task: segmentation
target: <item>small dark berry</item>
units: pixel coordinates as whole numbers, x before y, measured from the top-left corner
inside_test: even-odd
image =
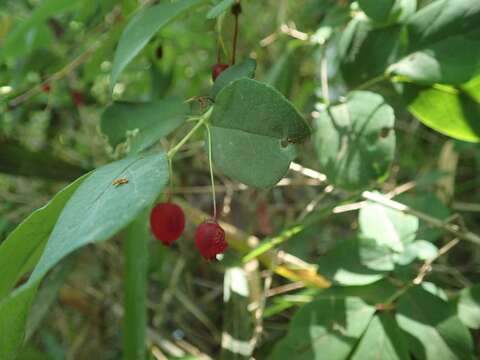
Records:
[[[225,240],[225,232],[221,227],[215,220],[211,219],[204,222],[197,227],[195,235],[195,242],[196,246],[200,253],[202,257],[209,261],[215,260],[217,254],[223,253],[227,250],[228,246],[227,242]]]
[[[183,210],[178,205],[166,202],[168,203],[158,203],[152,210],[150,216],[150,222],[151,230],[156,239],[160,240],[164,245],[169,246],[180,237],[184,230],[185,226],[185,218]]]
[[[51,90],[51,85],[48,83],[43,83],[41,86],[42,91],[46,93],[49,93]]]
[[[72,99],[75,105],[75,106],[79,107],[84,105],[85,104],[83,94],[79,91],[72,91],[71,94]]]
[[[226,70],[229,66],[228,64],[224,64],[218,63],[214,65],[212,69],[212,78],[214,82],[222,72]]]

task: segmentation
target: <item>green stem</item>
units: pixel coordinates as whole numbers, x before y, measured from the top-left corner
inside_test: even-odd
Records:
[[[198,122],[180,142],[176,144],[173,148],[168,151],[167,156],[171,160],[175,155],[181,148],[184,144],[185,145],[194,133],[201,127],[205,124],[205,123],[210,117],[213,110],[212,106],[205,114],[200,117]]]
[[[361,84],[354,89],[355,90],[363,90],[367,89],[376,84],[383,81],[388,79],[386,75],[384,74],[382,74],[369,80],[362,84]]]
[[[150,237],[147,225],[147,219],[149,214],[148,209],[140,214],[128,227],[125,232],[124,253],[125,264],[124,265],[124,314],[123,345],[124,349],[123,360],[138,360],[146,358],[147,315],[147,297],[148,275],[148,244]]]
[[[213,212],[213,217],[216,221],[217,217],[216,197],[215,186],[213,171],[212,152],[212,145],[211,134],[209,126],[206,123],[206,128],[208,136],[208,156],[209,166],[211,185],[212,190]]]

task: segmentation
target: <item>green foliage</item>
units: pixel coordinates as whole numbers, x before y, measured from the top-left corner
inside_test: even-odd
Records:
[[[480,3],[476,0],[243,1],[239,34],[230,11],[235,0],[98,1],[22,0],[6,2],[0,13],[0,234],[11,232],[0,244],[0,360],[87,356],[79,353],[106,308],[113,308],[110,328],[97,338],[108,344],[108,354],[94,354],[103,358],[153,358],[145,344],[157,344],[169,359],[202,353],[216,359],[318,359],[461,360],[479,357],[470,329],[480,329],[480,292],[478,282],[477,194],[480,153],[477,144],[480,140]],[[171,248],[151,244],[146,221],[149,209],[168,182],[173,173],[169,195],[177,192],[187,199],[183,204],[188,224],[183,240]],[[202,186],[211,181],[222,181],[217,204],[223,203],[222,211],[215,215],[226,231],[229,248],[225,261],[202,263],[193,249],[192,226],[212,216],[198,210],[212,205]],[[212,83],[209,76],[214,63],[235,51],[245,60],[229,67]],[[73,303],[54,304],[63,283],[78,281],[67,276],[72,268],[79,279]],[[88,247],[93,256],[70,257],[76,250],[117,237],[124,240],[124,262],[118,259],[118,241],[101,248]],[[124,283],[124,331],[118,332],[116,285]],[[45,206],[25,216],[61,188],[56,182],[73,179],[96,167],[64,188]],[[108,299],[100,305],[94,287],[108,282],[117,276],[108,287]],[[66,305],[73,310],[58,315],[52,308]],[[206,158],[220,174],[209,177]],[[261,265],[269,272],[264,285]],[[35,340],[22,352],[23,341]],[[288,174],[281,187],[274,186]],[[454,143],[439,134],[459,140]]]
[[[211,121],[212,137],[212,156],[216,167],[226,175],[245,184],[262,188],[270,187],[276,184],[288,171],[290,163],[296,156],[296,144],[301,143],[310,133],[309,127],[292,104],[273,88],[265,84],[245,78],[235,81],[223,89],[217,96]],[[248,163],[248,168],[242,165]]]
[[[473,350],[473,344],[468,330],[460,321],[456,315],[451,306],[440,298],[423,289],[417,287],[411,289],[400,298],[398,302],[398,309],[396,317],[399,325],[405,334],[410,352],[418,359],[437,359],[441,360],[454,359],[474,359]]]
[[[457,304],[458,308],[458,315],[462,322],[467,326],[474,329],[480,329],[480,285],[472,286],[474,287],[463,289],[460,293]]]
[[[376,309],[365,303],[362,299],[355,297],[326,297],[314,301],[304,306],[296,313],[289,326],[289,331],[286,337],[279,342],[272,353],[271,359],[291,359],[308,360],[325,358],[334,360],[347,359],[352,348],[368,326]]]
[[[393,159],[395,147],[394,116],[393,109],[386,103],[382,97],[374,93],[357,91],[349,94],[344,103],[332,106],[322,113],[316,122],[315,141],[316,148],[321,168],[332,183],[340,187],[352,190],[368,186],[373,181],[379,180],[385,176]]]
[[[405,85],[403,94],[408,105],[409,110],[420,120],[426,125],[444,134],[465,141],[480,142],[480,125],[478,121],[480,114],[480,102],[473,99],[461,89],[445,85],[438,85],[429,88],[413,85]]]
[[[205,0],[181,0],[174,3],[167,3],[141,9],[136,13],[125,28],[121,36],[115,53],[115,57],[113,61],[111,76],[111,84],[112,88],[118,80],[120,74],[133,59],[145,46],[152,37],[162,28],[170,22],[188,10],[205,2]]]
[[[388,313],[379,313],[374,316],[370,322],[366,330],[358,344],[356,349],[351,358],[352,360],[375,359],[396,360],[409,359],[408,350],[405,339],[398,326],[393,315]]]
[[[146,103],[137,103],[117,102],[107,107],[101,118],[100,127],[103,134],[107,136],[110,146],[114,149],[123,144],[124,147],[132,153],[136,153],[141,152],[168,135],[184,123],[187,115],[190,111],[189,105],[179,98],[172,98],[159,101]]]

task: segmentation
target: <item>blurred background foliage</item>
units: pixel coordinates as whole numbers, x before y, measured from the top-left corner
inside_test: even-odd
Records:
[[[101,112],[111,102],[109,78],[115,46],[129,15],[126,11],[129,0],[88,0],[76,1],[2,0],[0,4],[0,240],[4,238],[27,215],[44,204],[63,186],[85,172],[111,161],[112,151],[98,129]],[[345,95],[351,84],[340,72],[339,40],[350,19],[350,3],[345,0],[244,0],[240,24],[239,58],[254,57],[258,64],[256,78],[272,84],[294,103],[310,123],[322,107],[321,68],[327,65],[330,96],[333,101]],[[113,241],[87,248],[57,268],[41,291],[34,308],[27,335],[32,339],[20,359],[119,359],[121,352],[122,253],[120,236]],[[171,249],[152,242],[151,247],[149,300],[149,338],[152,356],[158,359],[218,356],[223,322],[234,314],[239,317],[246,307],[231,308],[223,304],[225,266],[229,264],[229,253],[221,263],[204,263],[193,249],[192,241],[181,241]],[[406,111],[390,84],[375,84],[394,106],[396,114],[397,151],[390,175],[379,190],[385,193],[413,180],[413,187],[398,199],[428,214],[443,218],[459,215],[471,232],[480,233],[480,149],[478,145],[452,140],[423,126]],[[114,90],[113,99],[144,101],[175,95],[186,99],[207,94],[211,85],[210,72],[216,60],[217,36],[215,31],[216,21],[205,19],[205,8],[199,8],[173,23],[156,35],[122,75]],[[305,216],[313,200],[320,207],[340,205],[349,196],[343,191],[332,190],[319,181],[291,172],[285,182],[269,191],[247,188],[216,173],[218,196],[222,219],[259,238],[276,234]],[[313,264],[320,263],[320,271],[328,275],[345,261],[338,255],[327,257],[333,246],[354,236],[359,227],[356,211],[331,214],[280,246],[283,251]],[[267,270],[260,272],[261,280],[267,279],[270,289],[260,295],[267,304],[255,357],[266,358],[276,340],[283,336],[297,304],[310,300],[308,291],[300,290],[301,284],[289,282]],[[211,204],[208,168],[203,141],[198,137],[175,160],[175,194],[193,207],[209,212]],[[480,247],[462,242],[434,265],[431,279],[444,290],[454,292],[480,281]],[[319,168],[311,140],[304,147],[297,162],[311,169]],[[418,231],[441,246],[450,237],[421,223]],[[229,49],[233,16],[227,15],[224,21],[223,37]],[[157,148],[167,148],[185,134],[180,129],[170,139],[162,141]],[[399,270],[398,277],[408,278],[415,269],[406,267]],[[193,228],[191,224],[183,238],[192,239]],[[365,60],[366,71],[373,71],[376,65]],[[37,89],[47,79],[49,89]],[[420,8],[430,1],[419,1]]]

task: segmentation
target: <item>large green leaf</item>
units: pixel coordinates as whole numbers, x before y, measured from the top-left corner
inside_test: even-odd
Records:
[[[374,307],[367,304],[359,298],[353,297],[340,298],[332,297],[325,297],[312,302],[302,307],[295,315],[290,324],[287,336],[277,344],[271,356],[272,360],[290,359],[303,360],[341,360],[346,359],[360,337],[367,327],[375,311]]]
[[[212,156],[216,166],[226,175],[248,185],[264,188],[272,186],[278,182],[288,171],[290,163],[296,155],[296,144],[301,142],[311,133],[307,124],[292,104],[277,91],[268,85],[247,78],[243,78],[232,83],[226,87],[218,94],[211,120],[212,140]]]
[[[211,97],[215,98],[222,89],[230,83],[243,77],[253,78],[255,74],[256,65],[256,61],[252,59],[247,59],[243,61],[230,67],[221,73],[214,83],[211,90]]]
[[[433,87],[427,87],[411,84],[404,84],[403,96],[411,113],[427,126],[441,133],[460,140],[474,142],[480,142],[480,123],[478,120],[480,117],[480,102],[476,100],[468,93],[464,90],[444,85],[437,85]]]
[[[151,7],[145,7],[137,12],[126,26],[121,36],[113,61],[111,76],[111,87],[116,83],[120,74],[125,68],[159,30],[173,20],[188,10],[205,2],[207,0],[181,0],[173,3],[168,2],[159,4]]]
[[[434,2],[423,8],[412,17],[407,25],[408,43],[408,55],[403,59],[389,68],[388,72],[394,75],[401,75],[421,84],[429,84],[440,83],[456,85],[462,84],[471,78],[480,66],[480,3],[476,0],[459,0],[455,1],[442,0]]]
[[[144,103],[134,103],[118,102],[111,105],[106,109],[102,116],[100,125],[102,133],[107,136],[110,144],[114,149],[121,144],[124,143],[132,153],[139,152],[149,147],[162,138],[166,136],[182,124],[190,110],[189,105],[179,98],[172,98],[159,101]]]
[[[364,18],[353,18],[342,33],[339,44],[339,53],[341,60],[341,69],[344,80],[352,87],[356,87],[369,81],[374,78],[382,75],[389,65],[397,59],[397,55],[401,30],[401,26],[397,25],[379,28],[375,27],[372,21]]]
[[[364,360],[368,359],[395,360],[404,360],[409,359],[408,349],[404,337],[395,320],[392,314],[388,313],[380,313],[373,317],[367,329],[361,339],[354,353],[349,360]]]
[[[85,179],[87,174],[74,182],[62,190],[47,204],[43,207],[35,211],[28,217],[14,230],[9,235],[0,245],[0,262],[2,269],[2,275],[0,278],[0,299],[2,299],[14,285],[18,282],[20,278],[33,269],[40,257],[50,234],[65,205],[75,191],[82,183]]]
[[[88,244],[105,240],[114,235],[132,221],[144,209],[151,206],[162,190],[168,179],[168,166],[165,154],[161,153],[147,156],[133,156],[107,165],[98,169],[89,176],[78,189],[66,205],[49,239],[43,254],[29,281],[34,281],[44,276],[47,271],[59,261],[73,251]],[[127,179],[128,183],[117,186],[111,183],[117,179]]]
[[[406,292],[398,301],[397,312],[397,320],[399,325],[405,333],[410,352],[419,360],[460,360],[474,359],[472,340],[468,330],[461,322],[449,304],[440,298],[425,290],[419,287],[415,287]]]
[[[366,186],[373,181],[383,178],[387,173],[394,156],[395,144],[395,133],[393,129],[395,119],[393,110],[380,95],[369,92],[356,91],[349,94],[344,103],[332,106],[322,113],[316,122],[315,144],[321,169],[327,176],[330,182],[339,187],[355,190]]]
[[[458,299],[458,314],[462,322],[469,327],[475,329],[480,329],[480,285],[476,285],[472,287],[462,290]]]
[[[22,342],[25,329],[25,324],[31,301],[34,297],[38,286],[47,272],[62,259],[79,248],[91,243],[103,241],[111,237],[135,219],[142,210],[148,208],[153,203],[160,193],[168,179],[168,166],[165,154],[161,153],[147,156],[134,156],[109,164],[94,171],[77,189],[64,208],[49,238],[44,251],[28,282],[0,302],[0,359],[12,359],[15,355]],[[111,183],[118,178],[128,179],[128,183],[117,186]]]

